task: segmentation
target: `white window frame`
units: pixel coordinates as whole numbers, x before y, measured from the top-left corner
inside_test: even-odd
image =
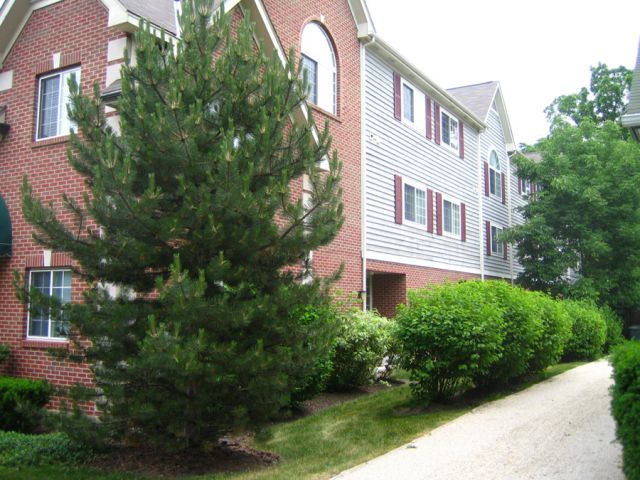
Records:
[[[502,187],[502,175],[501,162],[496,150],[491,148],[489,155],[488,165],[489,185],[489,191],[490,195],[502,201],[502,197],[505,193]],[[491,164],[492,158],[492,154],[495,154],[495,157],[498,164],[497,169]],[[496,191],[492,191],[491,184],[492,176],[493,176],[495,188],[493,189]]]
[[[426,131],[426,98],[424,93],[415,86],[403,78],[401,78],[401,84],[400,88],[401,94],[401,122],[410,126],[422,134]],[[411,89],[413,98],[412,100],[413,120],[406,117],[405,106],[405,88]]]
[[[495,238],[504,232],[504,227],[496,224],[490,223],[490,237],[489,242],[490,240],[491,254],[493,256],[498,256],[502,258],[504,255],[504,242],[496,240],[495,245],[496,243],[496,249],[494,249],[494,238]]]
[[[527,196],[531,194],[531,187],[532,185],[530,180],[525,179],[521,179],[521,186],[522,194],[523,196]]]
[[[462,202],[452,197],[446,195],[442,195],[442,229],[443,235],[451,238],[458,239],[462,239]],[[445,202],[447,202],[458,207],[458,216],[457,220],[458,232],[456,235],[454,227],[452,231],[447,231],[445,227]],[[452,215],[451,221],[452,227],[454,226],[454,219]]]
[[[337,87],[337,58],[335,48],[327,31],[324,25],[317,22],[309,22],[304,27],[302,31],[300,54],[309,60],[315,62],[316,70],[316,96],[315,103],[310,97],[308,100],[319,108],[337,116]],[[319,39],[314,33],[307,33],[307,39],[305,42],[305,33],[311,31],[306,29],[316,29],[322,34],[323,40],[322,46],[317,43],[310,45],[306,42],[313,42]],[[318,58],[320,51],[323,56],[331,57],[331,65],[326,58]],[[314,56],[314,51],[318,54]]]
[[[65,337],[60,337],[52,336],[51,328],[52,324],[51,313],[49,312],[47,323],[47,336],[42,336],[30,335],[31,313],[31,305],[29,301],[27,312],[27,323],[26,325],[27,339],[50,341],[66,342],[69,338]],[[54,272],[64,272],[72,275],[71,269],[67,268],[40,268],[29,270],[28,275],[28,284],[29,290],[31,290],[32,276],[33,273],[40,273],[47,272],[50,274],[49,293],[50,297],[53,293],[53,278]],[[68,288],[71,296],[72,290],[72,283]],[[70,281],[74,281],[72,277]]]
[[[425,230],[428,220],[428,197],[427,199],[428,191],[425,185],[410,179],[403,179],[402,184],[402,206],[403,224],[409,225]],[[406,216],[407,214],[407,206],[405,190],[406,186],[409,186],[415,189],[415,191],[421,191],[424,195],[424,223],[417,222],[418,214],[417,204],[415,205],[414,216],[415,220],[408,220]]]
[[[75,124],[68,118],[67,111],[67,106],[69,103],[69,95],[68,80],[71,74],[76,74],[76,82],[79,86],[81,79],[81,67],[75,67],[68,69],[59,71],[41,76],[38,79],[37,107],[36,116],[36,139],[37,141],[60,137],[69,135],[72,128],[75,128]],[[58,96],[56,128],[56,134],[48,136],[40,136],[41,117],[42,87],[44,81],[54,77],[60,77]]]
[[[440,143],[453,151],[458,152],[460,147],[460,123],[457,117],[453,115],[448,111],[441,107],[440,110]],[[444,135],[444,127],[445,125],[444,118],[446,115],[449,119],[449,143],[445,142]],[[455,129],[451,128],[454,121],[455,123]],[[455,135],[455,145],[452,141],[452,139]]]

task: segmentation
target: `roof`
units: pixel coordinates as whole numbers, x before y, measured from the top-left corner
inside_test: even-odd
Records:
[[[460,101],[476,115],[482,119],[486,119],[489,110],[495,98],[497,88],[499,87],[499,83],[494,81],[484,83],[453,88],[446,90]]]
[[[633,127],[640,126],[640,44],[638,48],[637,58],[630,91],[629,104],[627,105],[625,113],[622,117],[622,124],[626,127]]]
[[[488,115],[494,103],[500,117],[507,150],[514,151],[517,149],[501,88],[500,83],[496,81],[490,81],[490,82],[458,87],[446,90],[457,99],[476,115],[486,123]]]
[[[174,7],[174,0],[120,0],[120,2],[127,11],[139,17],[146,19],[151,23],[165,30],[170,33],[175,34],[176,30]]]

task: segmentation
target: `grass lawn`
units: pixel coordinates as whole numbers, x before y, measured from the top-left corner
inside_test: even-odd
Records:
[[[222,479],[246,480],[257,479],[324,479],[402,445],[482,404],[508,395],[582,364],[582,361],[555,365],[542,373],[514,387],[482,395],[472,392],[451,405],[434,405],[425,411],[411,410],[410,390],[407,385],[386,390],[335,406],[311,416],[290,422],[273,425],[256,437],[255,448],[272,451],[281,456],[281,461],[271,467],[244,473],[209,475],[189,478],[217,480]],[[121,474],[107,474],[79,468],[35,468],[13,469],[0,467],[0,478],[20,480],[77,480],[89,478],[100,480],[131,480],[145,477]]]

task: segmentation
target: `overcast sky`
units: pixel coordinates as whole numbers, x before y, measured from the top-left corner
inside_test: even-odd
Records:
[[[630,69],[634,67],[640,39],[640,0],[543,0],[529,1],[507,0],[465,0],[445,1],[423,0],[366,0],[378,34],[392,45],[425,74],[441,86],[447,88],[496,80],[501,84],[516,142],[532,143],[549,132],[543,110],[556,96],[576,92],[590,81],[590,67],[602,62],[611,67],[623,65]]]

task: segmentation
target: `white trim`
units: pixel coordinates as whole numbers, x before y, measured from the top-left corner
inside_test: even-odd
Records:
[[[13,70],[9,70],[4,72],[0,72],[0,92],[8,90],[12,88],[13,84]]]
[[[70,134],[70,131],[62,131],[62,115],[67,116],[66,104],[61,104],[64,98],[62,94],[65,88],[65,81],[64,77],[68,74],[72,73],[77,73],[77,81],[79,85],[81,81],[81,67],[73,67],[67,69],[58,71],[40,76],[37,82],[37,97],[36,120],[35,141],[41,141],[66,136]],[[56,76],[60,76],[57,121],[57,131],[56,135],[44,137],[39,136],[41,98],[42,81]],[[70,120],[67,123],[70,128],[74,125]]]
[[[124,59],[124,53],[127,46],[128,41],[128,37],[124,36],[122,37],[108,41],[107,52],[107,62]]]
[[[504,234],[505,228],[503,224],[496,223],[489,221],[489,232],[491,238],[487,239],[490,245],[491,253],[492,258],[495,256],[504,260],[505,246],[506,241],[496,242],[496,243],[502,246],[502,252],[496,251],[494,253],[493,246],[493,228],[500,229],[502,234],[503,232]]]
[[[484,190],[485,187],[484,182],[484,164],[481,150],[482,132],[478,132],[477,149],[477,177],[478,181],[477,190],[478,196],[479,214],[478,216],[479,222],[478,226],[481,239],[486,235],[482,234],[484,227]],[[484,281],[485,269],[485,256],[486,248],[483,241],[479,241],[479,259],[481,278]]]
[[[367,260],[381,261],[400,264],[445,270],[480,275],[481,271],[475,268],[462,267],[445,263],[429,261],[415,258],[392,254],[383,253],[369,250],[367,253]]]
[[[498,200],[502,202],[503,197],[505,194],[502,187],[502,177],[503,173],[502,164],[501,160],[497,153],[497,149],[492,145],[488,148],[488,155],[487,162],[488,166],[489,186],[489,196]],[[491,191],[491,170],[500,175],[500,182],[499,186],[501,194],[501,197]],[[491,165],[491,153],[495,152],[499,167],[499,170],[495,170]],[[505,179],[505,190],[507,188]]]
[[[366,69],[365,46],[361,41],[359,48],[360,58],[360,89],[361,93],[360,98],[360,148],[360,175],[361,203],[360,220],[361,252],[362,263],[361,270],[361,280],[362,284],[361,289],[365,291],[365,297],[362,302],[362,308],[366,311],[369,298],[367,275],[366,245],[367,239],[366,234],[367,224],[366,220],[367,212],[366,194],[367,196],[366,181],[367,170],[366,167],[366,132],[365,130],[367,122],[366,117],[366,107],[364,99],[366,98],[366,84],[365,77]]]

